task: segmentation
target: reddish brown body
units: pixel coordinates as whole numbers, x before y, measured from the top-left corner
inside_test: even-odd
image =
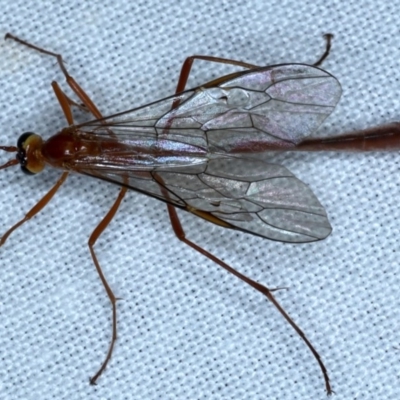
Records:
[[[326,35],[327,44],[325,52],[315,64],[286,64],[262,67],[237,61],[206,56],[191,56],[183,64],[175,95],[147,105],[105,118],[78,83],[70,76],[60,55],[40,48],[7,33],[6,37],[37,51],[56,58],[69,86],[79,99],[79,104],[70,99],[54,81],[52,86],[69,126],[44,142],[37,134],[29,133],[22,134],[16,146],[0,146],[3,151],[16,153],[16,158],[2,165],[0,169],[20,164],[23,171],[33,173],[41,172],[46,165],[63,170],[61,177],[42,199],[18,222],[1,237],[0,247],[15,229],[38,213],[51,199],[66,179],[70,170],[115,183],[120,186],[119,194],[109,211],[90,236],[88,243],[93,261],[111,304],[112,310],[112,333],[110,346],[104,360],[89,383],[94,384],[105,369],[111,357],[117,336],[117,298],[108,284],[95,254],[94,245],[115,214],[129,188],[166,202],[172,227],[177,238],[262,294],[273,304],[310,349],[322,372],[327,394],[332,393],[328,372],[319,354],[303,332],[281,306],[269,288],[245,276],[186,237],[175,208],[179,207],[214,224],[276,240],[295,243],[319,240],[330,234],[331,229],[325,210],[311,190],[284,167],[250,158],[249,154],[267,153],[271,151],[385,151],[400,150],[400,122],[363,131],[327,138],[313,137],[320,124],[333,110],[342,94],[340,84],[331,74],[318,68],[329,52],[332,35]],[[184,90],[194,59],[235,65],[249,70],[227,75],[188,91]],[[91,113],[96,120],[75,126],[71,106],[77,106]],[[126,117],[125,121],[113,121],[119,117]]]
[[[95,140],[77,128],[73,126],[64,129],[44,142],[40,137],[35,135],[26,145],[26,157],[32,170],[40,172],[46,163],[53,167],[68,170],[79,164],[86,164],[98,159],[106,164],[111,161],[115,164],[120,163],[121,165],[134,164],[133,153],[133,148],[129,147],[112,137],[104,137],[102,141],[98,136]],[[277,145],[270,145],[263,143],[253,143],[253,147],[261,152],[268,151],[349,151],[357,152],[384,151],[400,151],[400,123],[393,123],[387,125],[366,130],[327,138],[317,138],[307,139],[297,144],[282,142]],[[239,147],[232,149],[231,153],[246,153],[246,149]]]
[[[305,140],[296,146],[294,150],[303,151],[351,151],[355,152],[384,151],[400,151],[400,123],[396,122],[384,126],[372,128],[362,131],[324,139],[315,139]]]
[[[42,155],[45,161],[53,167],[62,168],[66,168],[71,160],[89,155],[96,156],[101,155],[102,151],[102,142],[87,141],[77,135],[74,128],[66,128],[66,129],[51,137],[42,144]]]

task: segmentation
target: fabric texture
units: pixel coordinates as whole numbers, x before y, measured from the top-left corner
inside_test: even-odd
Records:
[[[271,304],[255,291],[179,241],[172,233],[165,204],[133,192],[127,194],[117,215],[95,245],[96,254],[118,301],[118,338],[113,357],[95,387],[89,385],[89,378],[95,374],[106,354],[111,334],[111,307],[91,259],[86,240],[117,197],[117,186],[73,174],[39,215],[13,232],[0,250],[0,399],[235,399],[325,399],[322,373],[307,347]],[[335,34],[331,53],[322,66],[341,82],[343,95],[335,110],[319,129],[323,135],[334,135],[399,120],[400,55],[397,18],[400,3],[374,1],[268,1],[141,2],[13,1],[0,0],[2,34],[9,32],[52,51],[62,53],[69,70],[104,114],[114,113],[166,97],[174,92],[182,62],[188,55],[201,54],[237,59],[258,65],[315,62],[324,50],[323,33]],[[273,293],[315,346],[326,365],[337,399],[398,399],[400,395],[399,270],[399,155],[395,152],[377,153],[286,153],[275,156],[273,161],[282,164],[309,185],[328,213],[334,231],[326,240],[307,244],[285,244],[223,229],[193,216],[179,212],[188,237],[241,272],[272,288],[287,287]],[[55,60],[10,41],[0,41],[0,109],[1,145],[14,145],[22,132],[35,131],[46,139],[66,125],[50,84],[55,79],[73,99]],[[13,168],[0,171],[0,227],[2,233],[24,216],[58,179],[60,172],[49,169],[33,178]],[[235,67],[195,61],[189,88],[234,71]],[[1,151],[1,164],[10,156]],[[79,112],[78,122],[88,118]]]

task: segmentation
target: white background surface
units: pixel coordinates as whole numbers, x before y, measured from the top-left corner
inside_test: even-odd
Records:
[[[0,250],[0,399],[324,399],[324,384],[315,359],[287,323],[263,297],[178,241],[173,235],[164,204],[129,192],[118,215],[96,245],[97,255],[116,295],[125,299],[118,304],[119,338],[112,361],[95,388],[88,383],[103,359],[110,338],[110,306],[90,258],[86,240],[117,194],[116,186],[73,175],[38,217],[17,230]],[[69,0],[32,2],[0,0],[0,34],[9,31],[40,46],[62,53],[72,74],[106,115],[173,94],[182,61],[191,54],[206,54],[239,59],[260,65],[293,62],[313,63],[323,51],[323,32],[335,33],[333,50],[323,67],[337,77],[343,86],[343,98],[334,112],[321,128],[321,132],[341,133],[399,119],[400,59],[398,19],[400,1],[312,1],[233,1],[131,2],[118,0],[105,4]],[[311,186],[330,216],[334,233],[323,242],[301,245],[281,244],[222,229],[188,215],[182,216],[189,237],[244,273],[269,286],[288,286],[290,290],[277,293],[278,299],[315,345],[328,368],[337,399],[398,399],[400,395],[400,351],[393,348],[400,345],[399,249],[399,155],[395,153],[355,154],[326,154],[280,155],[280,161]],[[49,85],[54,78],[66,87],[54,60],[12,43],[0,41],[0,121],[1,143],[13,146],[21,133],[33,130],[48,138],[66,124]],[[58,178],[58,172],[49,170],[36,177],[28,177],[15,168],[0,172],[0,227],[3,232],[24,215]],[[227,68],[198,63],[191,82],[193,86],[223,74]]]

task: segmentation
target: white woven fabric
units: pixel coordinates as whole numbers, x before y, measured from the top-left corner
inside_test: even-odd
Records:
[[[262,296],[174,238],[164,204],[132,192],[126,197],[118,215],[96,244],[97,255],[110,284],[122,301],[118,303],[119,337],[111,362],[95,388],[88,383],[103,359],[110,339],[111,309],[86,245],[89,235],[113,202],[118,189],[112,185],[72,175],[42,213],[15,231],[0,250],[0,399],[214,399],[324,399],[324,384],[317,363],[294,331]],[[71,73],[104,113],[113,113],[173,94],[182,61],[192,53],[234,58],[261,65],[289,62],[313,63],[324,49],[323,32],[335,33],[332,53],[322,66],[338,78],[344,88],[341,102],[320,130],[334,134],[398,120],[400,112],[399,92],[400,86],[398,16],[400,2],[360,1],[231,1],[131,2],[118,0],[108,3],[67,0],[33,2],[0,0],[0,27],[34,43],[63,54]],[[189,237],[239,270],[270,287],[286,286],[291,289],[274,293],[316,347],[327,367],[337,399],[400,399],[400,335],[399,256],[399,154],[283,154],[277,159],[308,184],[328,211],[334,230],[330,237],[318,243],[301,245],[282,244],[222,229],[189,215],[181,215]],[[0,144],[14,145],[21,132],[34,131],[48,137],[66,125],[49,83],[55,79],[67,88],[54,60],[11,42],[0,41]],[[2,233],[25,214],[58,178],[57,171],[48,171],[30,178],[14,167],[0,172],[0,225]],[[194,86],[230,71],[229,67],[197,63],[190,84]]]

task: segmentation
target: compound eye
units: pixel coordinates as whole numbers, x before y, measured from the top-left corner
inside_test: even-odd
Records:
[[[17,146],[19,150],[23,150],[24,149],[24,145],[26,141],[31,135],[35,135],[35,133],[31,132],[24,132],[19,138],[17,142]]]
[[[19,138],[17,142],[17,146],[18,150],[16,156],[16,157],[20,164],[21,170],[25,173],[31,175],[35,174],[41,171],[44,167],[44,163],[40,155],[41,155],[40,150],[41,152],[42,141],[41,137],[36,134],[32,132],[24,132]]]
[[[26,174],[29,175],[35,175],[35,173],[31,172],[27,167],[21,164],[21,171]]]

